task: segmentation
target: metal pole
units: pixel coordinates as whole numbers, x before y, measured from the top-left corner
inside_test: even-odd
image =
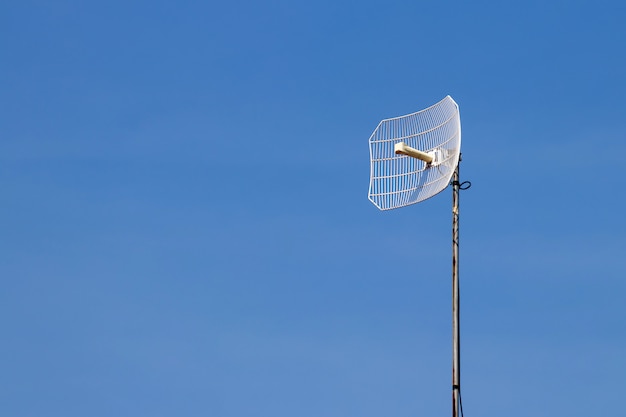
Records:
[[[460,319],[459,286],[459,265],[458,261],[459,251],[459,192],[460,188],[459,173],[460,157],[459,162],[454,172],[452,183],[453,188],[452,229],[452,319],[453,341],[452,386],[452,417],[459,417],[460,393]]]

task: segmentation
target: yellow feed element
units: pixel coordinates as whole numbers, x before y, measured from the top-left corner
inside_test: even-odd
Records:
[[[414,148],[408,146],[403,142],[399,142],[394,145],[394,150],[395,154],[400,154],[410,156],[421,160],[429,164],[433,162],[434,156],[430,154],[420,151]]]

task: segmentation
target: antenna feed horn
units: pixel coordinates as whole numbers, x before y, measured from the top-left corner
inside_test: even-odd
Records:
[[[427,163],[427,164],[431,164],[435,159],[434,152],[428,153],[418,150],[407,145],[403,142],[399,142],[394,145],[394,150],[395,154],[400,154],[412,157],[423,161]]]
[[[407,145],[403,142],[399,142],[394,145],[394,150],[395,154],[399,154],[409,156],[423,161],[429,166],[437,166],[444,161],[444,152],[441,148],[433,150],[429,152],[424,152],[411,147]]]

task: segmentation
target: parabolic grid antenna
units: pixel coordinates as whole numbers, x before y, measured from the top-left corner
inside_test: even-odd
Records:
[[[421,111],[404,116],[382,120],[369,138],[371,172],[368,199],[381,210],[394,209],[423,201],[437,194],[451,184],[453,192],[452,205],[452,315],[453,342],[452,347],[452,417],[458,417],[462,407],[460,389],[460,321],[459,288],[459,191],[470,187],[472,183],[459,181],[459,170],[461,134],[459,108],[452,97],[448,96],[436,104]]]
[[[368,197],[372,203],[382,210],[394,209],[423,201],[437,194],[447,187],[459,160],[461,137],[459,107],[452,97],[448,96],[434,105],[418,112],[399,117],[382,120],[372,134],[369,140],[371,171]]]

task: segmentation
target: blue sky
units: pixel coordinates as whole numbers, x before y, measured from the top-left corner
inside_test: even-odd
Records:
[[[616,415],[623,411],[626,334],[623,181],[625,177],[626,5],[619,1],[433,2],[242,1],[222,2],[21,2],[0,4],[0,225],[0,273],[3,285],[0,294],[0,414],[8,416],[204,416],[227,417],[445,415],[450,412],[450,189],[419,205],[382,214],[367,200],[369,135],[381,119],[420,110],[450,94],[460,105],[463,130],[462,179],[474,183],[461,197],[462,366],[463,404],[467,416]]]

